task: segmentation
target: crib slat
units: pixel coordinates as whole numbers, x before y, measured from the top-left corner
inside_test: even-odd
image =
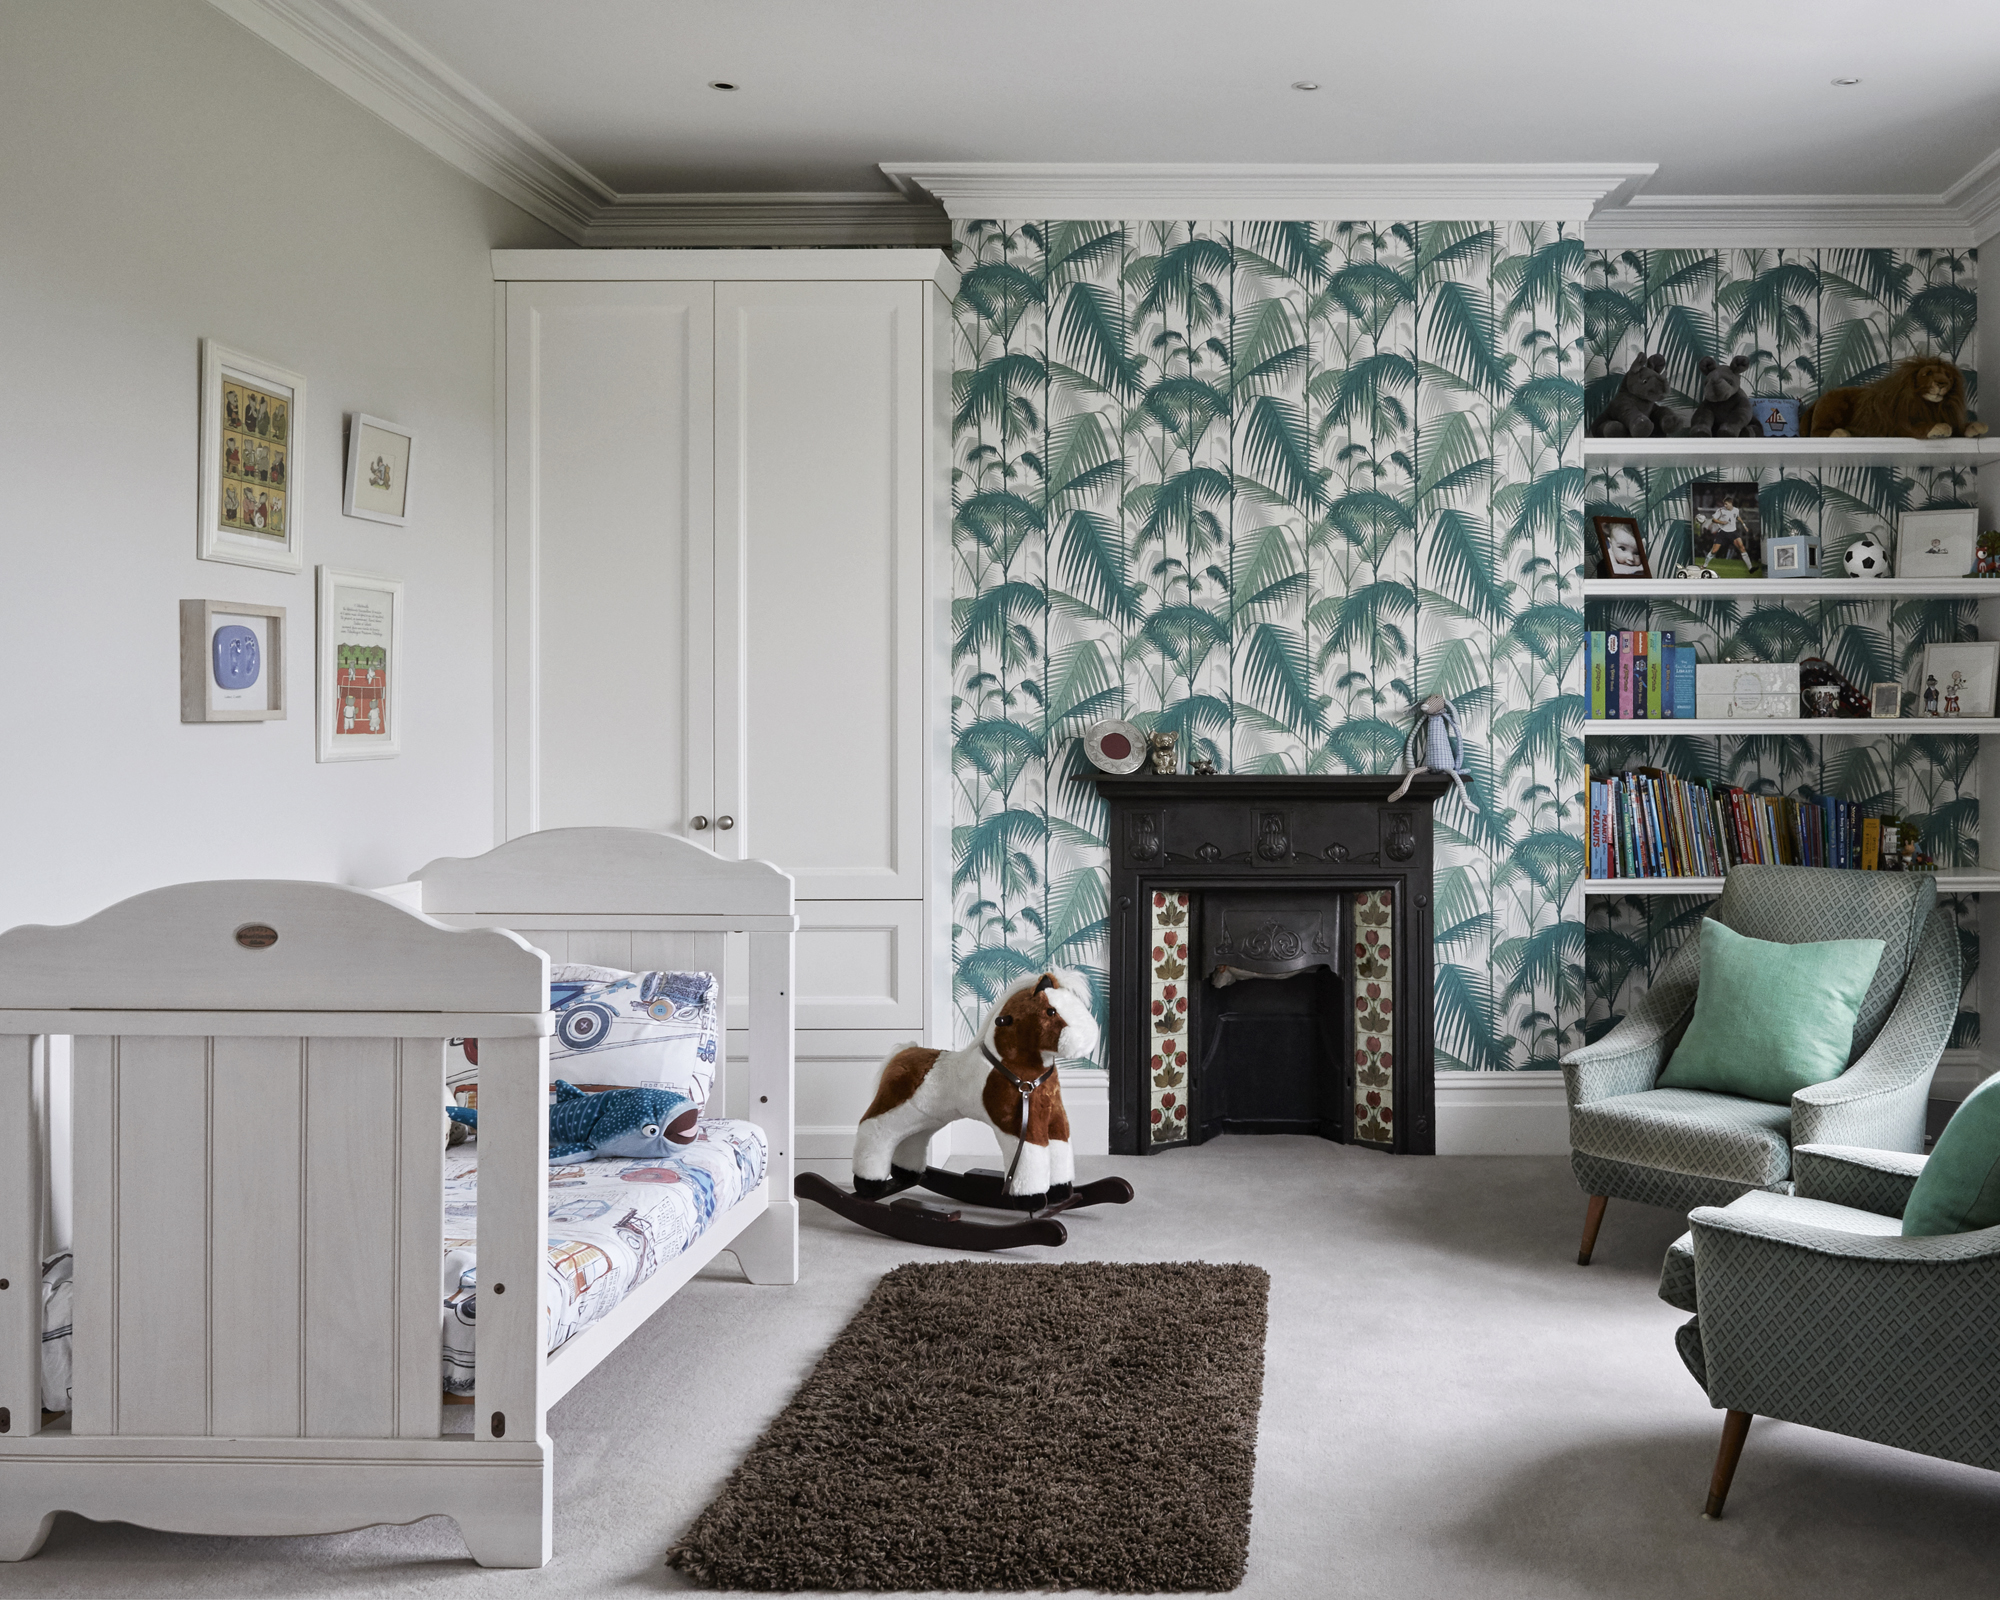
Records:
[[[475,1437],[490,1441],[496,1416],[504,1418],[505,1440],[541,1440],[541,1384],[546,1352],[546,1326],[542,1304],[546,1273],[548,1150],[548,1063],[546,1039],[511,1038],[482,1042],[478,1184],[478,1272]]]
[[[433,1439],[440,1435],[441,1347],[444,1311],[441,1274],[444,1128],[443,1116],[445,1039],[407,1038],[399,1041],[399,1090],[397,1171],[398,1219],[396,1334],[396,1437]]]
[[[308,1041],[305,1087],[306,1206],[303,1224],[305,1285],[305,1433],[307,1437],[386,1438],[395,1436],[396,1326],[390,1308],[396,1291],[397,1040],[315,1038]]]
[[[218,1038],[213,1041],[211,1228],[213,1269],[210,1276],[210,1375],[212,1432],[229,1437],[299,1437],[303,1431],[302,1270],[301,1230],[304,1172],[304,1041],[298,1038]]]
[[[35,1088],[39,1054],[38,1041],[33,1035],[0,1035],[0,1276],[8,1286],[0,1292],[0,1406],[7,1409],[11,1435],[39,1432],[41,1303],[40,1243],[44,1182],[40,1125]]]
[[[115,1103],[112,1092],[113,1039],[100,1035],[78,1035],[72,1040],[72,1123],[76,1130],[88,1130],[91,1148],[74,1167],[73,1249],[74,1253],[71,1428],[74,1435],[100,1437],[113,1434],[116,1401],[115,1324],[118,1298],[116,1293],[113,1158],[116,1134]]]
[[[767,1176],[775,1202],[787,1202],[792,1194],[794,1153],[792,1136],[795,1083],[795,946],[791,934],[753,933],[748,935],[750,980],[748,1103],[739,1113],[763,1128],[769,1144]]]
[[[112,1061],[115,1132],[109,1154],[114,1182],[112,1270],[116,1273],[113,1358],[117,1368],[113,1427],[118,1434],[203,1435],[209,1432],[208,1350],[209,1273],[209,1040],[202,1037],[121,1036]]]

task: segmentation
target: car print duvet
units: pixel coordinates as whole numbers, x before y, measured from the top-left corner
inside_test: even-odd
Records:
[[[719,1119],[698,1122],[694,1141],[659,1157],[599,1159],[550,1167],[547,1286],[544,1298],[549,1352],[606,1315],[664,1263],[685,1252],[715,1219],[756,1188],[765,1175],[766,1149],[763,1132],[749,1122]],[[474,1390],[477,1293],[477,1144],[457,1147],[447,1153],[444,1192],[446,1309],[442,1384],[447,1395],[467,1396]]]

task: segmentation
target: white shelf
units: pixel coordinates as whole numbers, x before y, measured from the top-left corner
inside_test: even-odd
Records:
[[[1721,893],[1723,878],[1690,877],[1686,878],[1649,878],[1585,879],[1586,894],[1612,896],[1715,895]],[[1948,869],[1926,874],[1935,882],[1940,893],[2000,893],[2000,871],[1977,869]],[[1859,870],[1855,869],[1820,869],[1825,870]]]
[[[1864,737],[1941,733],[1961,736],[2000,734],[2000,718],[1945,718],[1911,717],[1894,719],[1884,718],[1683,719],[1675,718],[1585,720],[1581,729],[1584,737],[1672,737],[1728,734],[1745,736],[1805,734],[1832,737]]]
[[[1846,578],[1732,579],[1608,579],[1599,577],[1582,579],[1584,599],[1647,598],[1695,599],[1757,597],[1800,597],[1834,600],[1923,597],[1989,599],[2000,600],[2000,578],[1904,578],[1854,579]]]
[[[1869,438],[1714,439],[1677,434],[1661,438],[1585,438],[1582,451],[1585,462],[1623,462],[1704,466],[1721,465],[1808,467],[1820,465],[1979,465],[2000,460],[2000,444],[1993,437],[1928,441]]]

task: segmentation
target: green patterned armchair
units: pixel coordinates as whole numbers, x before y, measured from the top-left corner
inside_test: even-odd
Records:
[[[1749,1191],[1725,1208],[1696,1208],[1690,1232],[1668,1249],[1659,1292],[1663,1300],[1696,1316],[1675,1335],[1680,1355],[1715,1407],[1727,1413],[1705,1514],[1720,1516],[1751,1417],[1763,1415],[1985,1468],[2000,1469],[2000,1228],[1902,1238],[1900,1216],[1927,1158],[1893,1151],[1801,1143],[1794,1151],[1795,1194]]]
[[[1789,1190],[1793,1144],[1825,1143],[1907,1152],[1922,1151],[1929,1084],[1957,1016],[1961,971],[1957,930],[1949,910],[1938,909],[1931,876],[1783,866],[1739,866],[1730,872],[1711,916],[1740,935],[1784,944],[1878,937],[1886,946],[1857,1018],[1849,1065],[1838,1078],[1798,1091],[1787,1106],[1699,1090],[1654,1087],[1692,1017],[1699,975],[1700,939],[1686,938],[1630,1013],[1601,1039],[1563,1058],[1574,1172],[1589,1201],[1578,1261],[1587,1266],[1609,1197],[1680,1209],[1726,1205],[1748,1192]]]

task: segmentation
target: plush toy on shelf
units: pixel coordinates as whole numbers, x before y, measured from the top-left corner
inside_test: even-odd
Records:
[[[1753,399],[1743,391],[1741,375],[1749,367],[1749,357],[1739,355],[1725,366],[1710,356],[1702,358],[1698,369],[1701,375],[1700,400],[1690,420],[1689,433],[1699,436],[1732,437],[1762,437],[1763,429],[1756,419]]]
[[[1409,769],[1402,783],[1389,796],[1390,803],[1400,801],[1418,774],[1435,771],[1449,777],[1462,799],[1470,803],[1464,780],[1467,775],[1463,738],[1455,708],[1450,701],[1433,694],[1420,703],[1415,727],[1405,749]]]
[[[1640,353],[1636,355],[1619,388],[1590,430],[1592,436],[1641,438],[1675,433],[1681,425],[1675,414],[1661,403],[1670,391],[1663,375],[1665,355]]]
[[[1903,360],[1885,377],[1870,385],[1832,389],[1800,409],[1800,431],[1814,437],[1896,437],[1917,439],[1978,438],[1989,432],[1986,424],[1968,419],[1965,377],[1953,363],[1941,357],[1925,356]]]

